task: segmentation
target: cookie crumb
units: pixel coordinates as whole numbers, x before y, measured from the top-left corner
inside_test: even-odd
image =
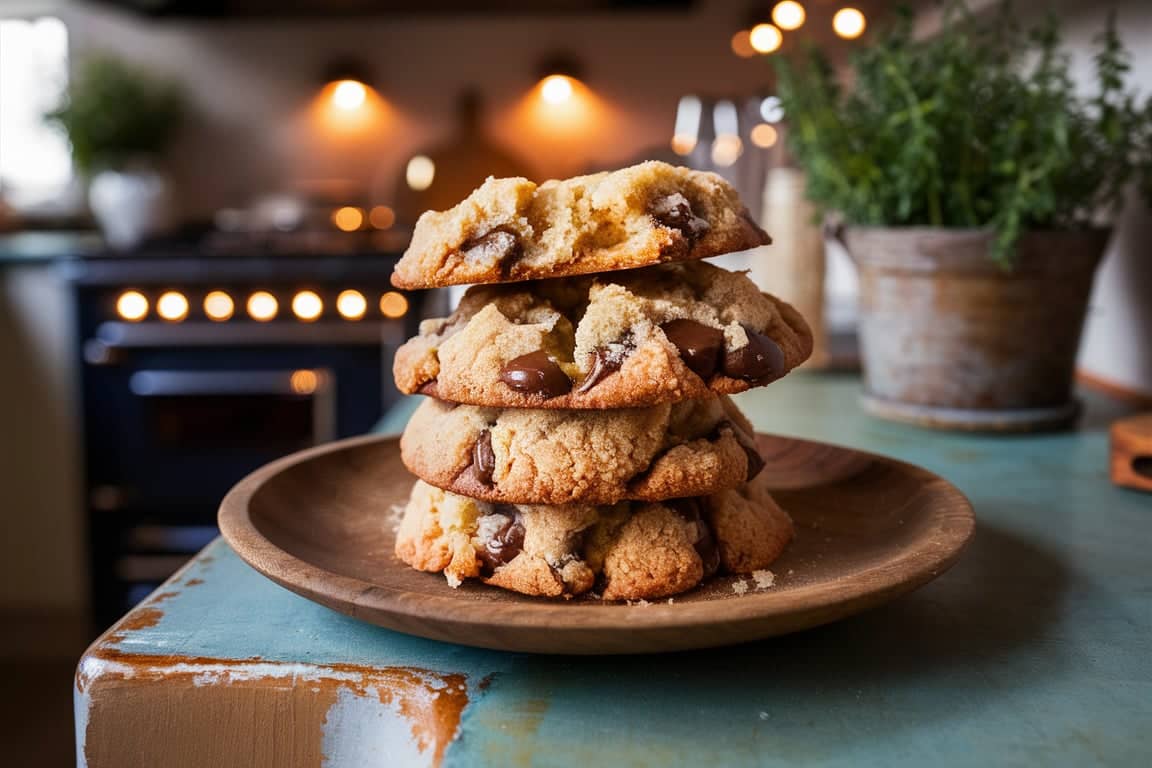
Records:
[[[756,570],[751,575],[755,583],[756,590],[763,590],[771,588],[774,584],[775,580],[775,576],[773,572],[769,570]]]
[[[744,579],[739,579],[732,584],[732,588],[735,594],[742,595],[748,591],[749,585]]]
[[[641,606],[646,607],[651,605],[652,603],[642,598],[634,601],[630,600],[626,601],[629,606]]]
[[[669,605],[673,605],[674,603],[674,599],[672,598],[668,598],[667,603]]]

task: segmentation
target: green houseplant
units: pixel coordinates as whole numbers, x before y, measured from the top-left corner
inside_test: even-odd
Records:
[[[851,61],[852,89],[842,87],[829,63],[814,50],[803,61],[778,61],[779,90],[790,126],[789,145],[807,174],[807,194],[819,206],[843,219],[845,243],[861,271],[861,338],[869,409],[879,415],[959,428],[1023,429],[1067,423],[1077,412],[1071,391],[1075,356],[1094,274],[1108,237],[1098,224],[1114,211],[1141,164],[1149,167],[1146,114],[1125,89],[1128,60],[1111,20],[1097,42],[1095,94],[1080,96],[1074,88],[1054,20],[1026,31],[1004,6],[994,19],[977,20],[960,5],[953,5],[936,36],[916,40],[910,14],[904,13]]]
[[[117,248],[128,248],[165,226],[170,201],[167,181],[158,169],[158,161],[173,141],[185,117],[185,100],[179,87],[173,82],[151,74],[109,55],[94,55],[79,64],[63,103],[45,117],[67,133],[76,169],[89,179],[89,203],[110,245]]]

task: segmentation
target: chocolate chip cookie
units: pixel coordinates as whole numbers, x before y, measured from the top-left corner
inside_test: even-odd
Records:
[[[410,246],[396,268],[392,281],[395,286],[408,289],[474,283],[495,283],[603,272],[660,263],[703,258],[769,243],[771,239],[754,223],[733,187],[716,174],[651,161],[621,170],[537,184],[523,178],[489,179],[456,207],[444,212],[425,212],[417,222]]]
[[[395,553],[401,560],[419,570],[443,573],[453,588],[471,578],[528,595],[572,597],[595,589],[606,600],[656,599],[684,592],[716,572],[747,573],[767,567],[780,553],[792,536],[792,522],[758,480],[705,497],[659,502],[622,502],[607,506],[575,505],[560,506],[493,504],[461,496],[418,481],[414,487],[397,534]]]
[[[396,385],[407,394],[419,392],[456,402],[488,406],[533,408],[611,408],[647,406],[722,393],[731,394],[771,382],[805,360],[812,351],[812,334],[802,317],[788,304],[760,291],[747,277],[703,262],[683,262],[599,275],[469,288],[453,315],[421,323],[421,332],[398,350],[393,363]]]
[[[487,408],[427,399],[417,408],[401,438],[401,456],[406,467],[425,482],[472,498],[513,504],[610,504],[624,499],[653,500],[704,495],[741,484],[758,473],[764,464],[756,448],[751,425],[726,396],[713,397],[645,408],[592,411]]]

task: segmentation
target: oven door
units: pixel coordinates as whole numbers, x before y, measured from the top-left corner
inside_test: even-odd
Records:
[[[236,480],[238,467],[248,471],[281,456],[335,438],[335,373],[325,367],[281,370],[210,370],[140,369],[125,373],[127,386],[121,389],[111,427],[122,434],[100,441],[106,450],[116,450],[114,462],[119,483],[113,488],[93,487],[91,504],[96,510],[166,505],[173,510],[208,505],[213,508]]]

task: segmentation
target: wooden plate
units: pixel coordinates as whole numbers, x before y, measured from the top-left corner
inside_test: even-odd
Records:
[[[522,596],[478,583],[451,589],[442,575],[416,572],[394,558],[392,508],[405,502],[413,479],[400,462],[397,439],[373,436],[348,440],[297,453],[263,467],[239,483],[224,500],[218,517],[225,540],[254,568],[290,590],[345,614],[394,630],[433,639],[495,649],[545,653],[609,654],[683,650],[737,643],[805,629],[863,611],[923,585],[953,564],[975,527],[970,503],[953,485],[921,468],[851,449],[797,439],[759,435],[776,498],[796,521],[797,537],[773,567],[775,585],[760,590],[747,578],[721,576],[669,603],[630,605],[579,599],[568,602]],[[742,595],[733,587],[737,580],[749,587]]]

